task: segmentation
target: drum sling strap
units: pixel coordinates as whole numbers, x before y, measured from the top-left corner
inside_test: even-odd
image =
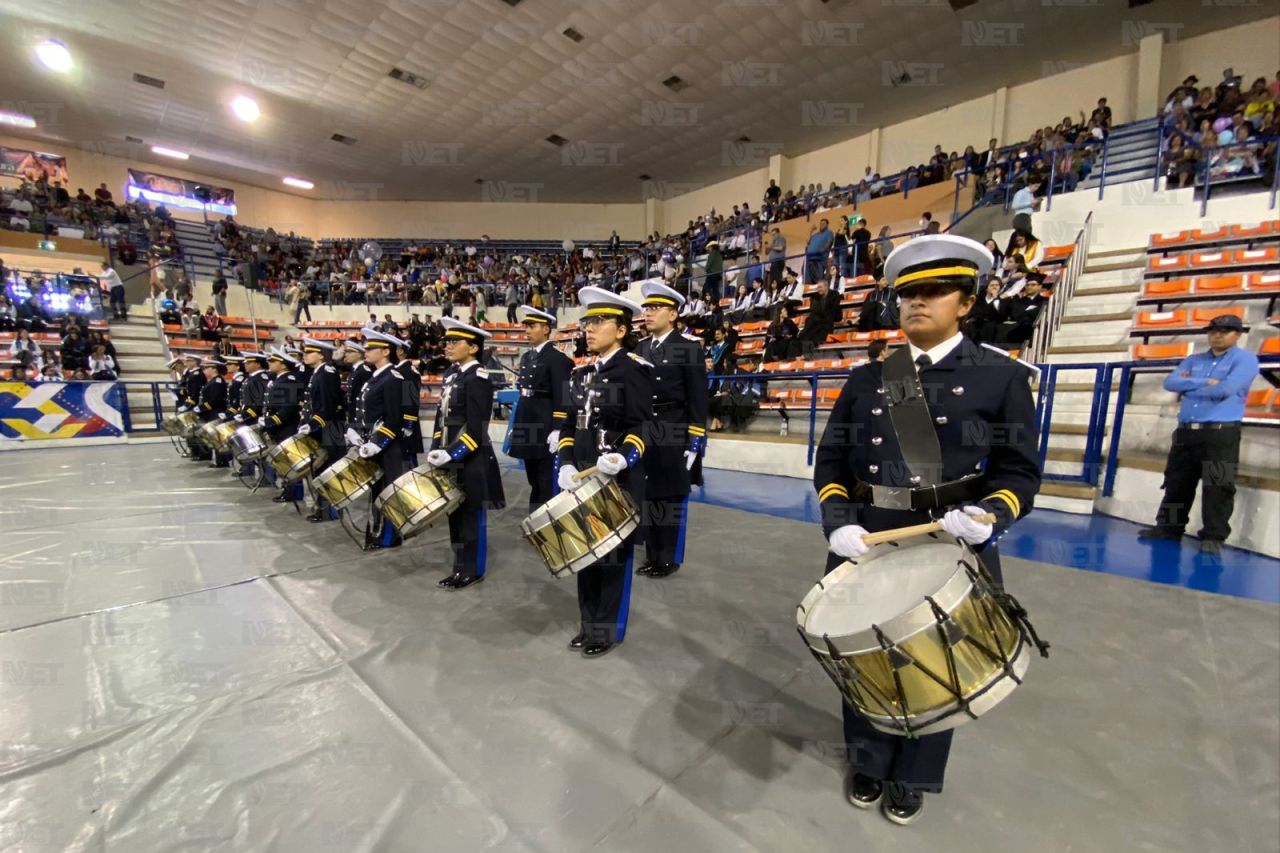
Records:
[[[910,352],[910,347],[902,346],[892,353],[883,364],[882,377],[890,419],[906,466],[922,486],[934,486],[942,480],[942,459],[940,446],[921,382]]]

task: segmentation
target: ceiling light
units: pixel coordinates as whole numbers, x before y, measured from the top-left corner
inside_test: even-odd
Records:
[[[55,39],[49,39],[37,45],[35,49],[38,61],[48,70],[56,72],[65,72],[70,70],[73,64],[71,56],[67,48],[62,42]]]
[[[33,128],[37,127],[35,119],[32,116],[24,114],[4,111],[0,111],[0,124],[23,128]]]
[[[183,160],[189,159],[189,154],[185,152],[178,150],[161,146],[152,146],[151,151],[155,154],[176,159]]]
[[[306,190],[310,190],[314,188],[314,183],[307,180],[295,177],[284,177],[282,182],[286,185],[297,188]]]
[[[239,119],[245,122],[252,122],[257,120],[260,115],[260,110],[256,101],[248,96],[241,95],[235,97],[231,103],[231,109]]]

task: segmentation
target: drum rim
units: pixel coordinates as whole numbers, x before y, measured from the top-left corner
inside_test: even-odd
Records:
[[[399,485],[401,481],[412,482],[419,478],[425,479],[434,483],[442,478],[450,487],[440,491],[436,500],[443,498],[446,503],[434,509],[426,506],[417,508],[407,519],[403,527],[397,527],[397,532],[406,539],[433,527],[442,517],[446,517],[465,501],[466,496],[452,475],[424,463],[401,474],[383,488],[376,497],[374,503],[376,508],[381,512],[388,499],[404,487]],[[427,521],[413,521],[422,512],[429,512]]]
[[[548,522],[554,521],[556,517],[551,515],[551,508],[561,503],[570,503],[571,498],[578,496],[577,500],[571,501],[575,505],[585,502],[586,498],[607,489],[609,482],[617,482],[613,479],[597,472],[586,477],[578,488],[571,490],[564,490],[530,512],[522,522],[522,526],[538,515],[544,516]],[[533,530],[539,529],[546,524],[531,525]]]
[[[884,651],[875,632],[869,627],[845,634],[823,636],[808,631],[807,620],[814,607],[822,597],[869,561],[865,557],[858,560],[847,560],[815,584],[798,605],[796,618],[797,624],[809,647],[824,657],[831,657],[828,639],[841,657],[852,657]],[[886,637],[896,643],[903,643],[923,631],[936,628],[937,622],[927,601],[922,598],[919,602],[906,610],[876,624]],[[950,615],[975,589],[964,568],[957,559],[957,564],[948,579],[934,592],[929,594],[943,611]],[[929,534],[929,536],[897,543],[889,542],[874,546],[868,554],[887,553],[889,548],[906,548],[937,543],[958,545],[961,557],[968,555],[976,560],[976,554],[960,540],[945,534]]]

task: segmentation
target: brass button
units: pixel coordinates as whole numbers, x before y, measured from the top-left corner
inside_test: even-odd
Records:
[[[876,437],[871,438],[871,444],[875,446],[879,446],[882,442],[884,438]]]
[[[952,388],[952,393],[957,396],[962,396],[965,390],[963,386],[956,386]]]
[[[871,410],[871,414],[875,416],[879,416],[883,413],[883,409],[880,407],[876,407]]]

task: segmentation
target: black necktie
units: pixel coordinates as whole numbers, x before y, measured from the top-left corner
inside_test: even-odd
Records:
[[[922,354],[916,358],[915,363],[917,365],[918,371],[929,367],[933,364],[931,357],[927,354]]]

